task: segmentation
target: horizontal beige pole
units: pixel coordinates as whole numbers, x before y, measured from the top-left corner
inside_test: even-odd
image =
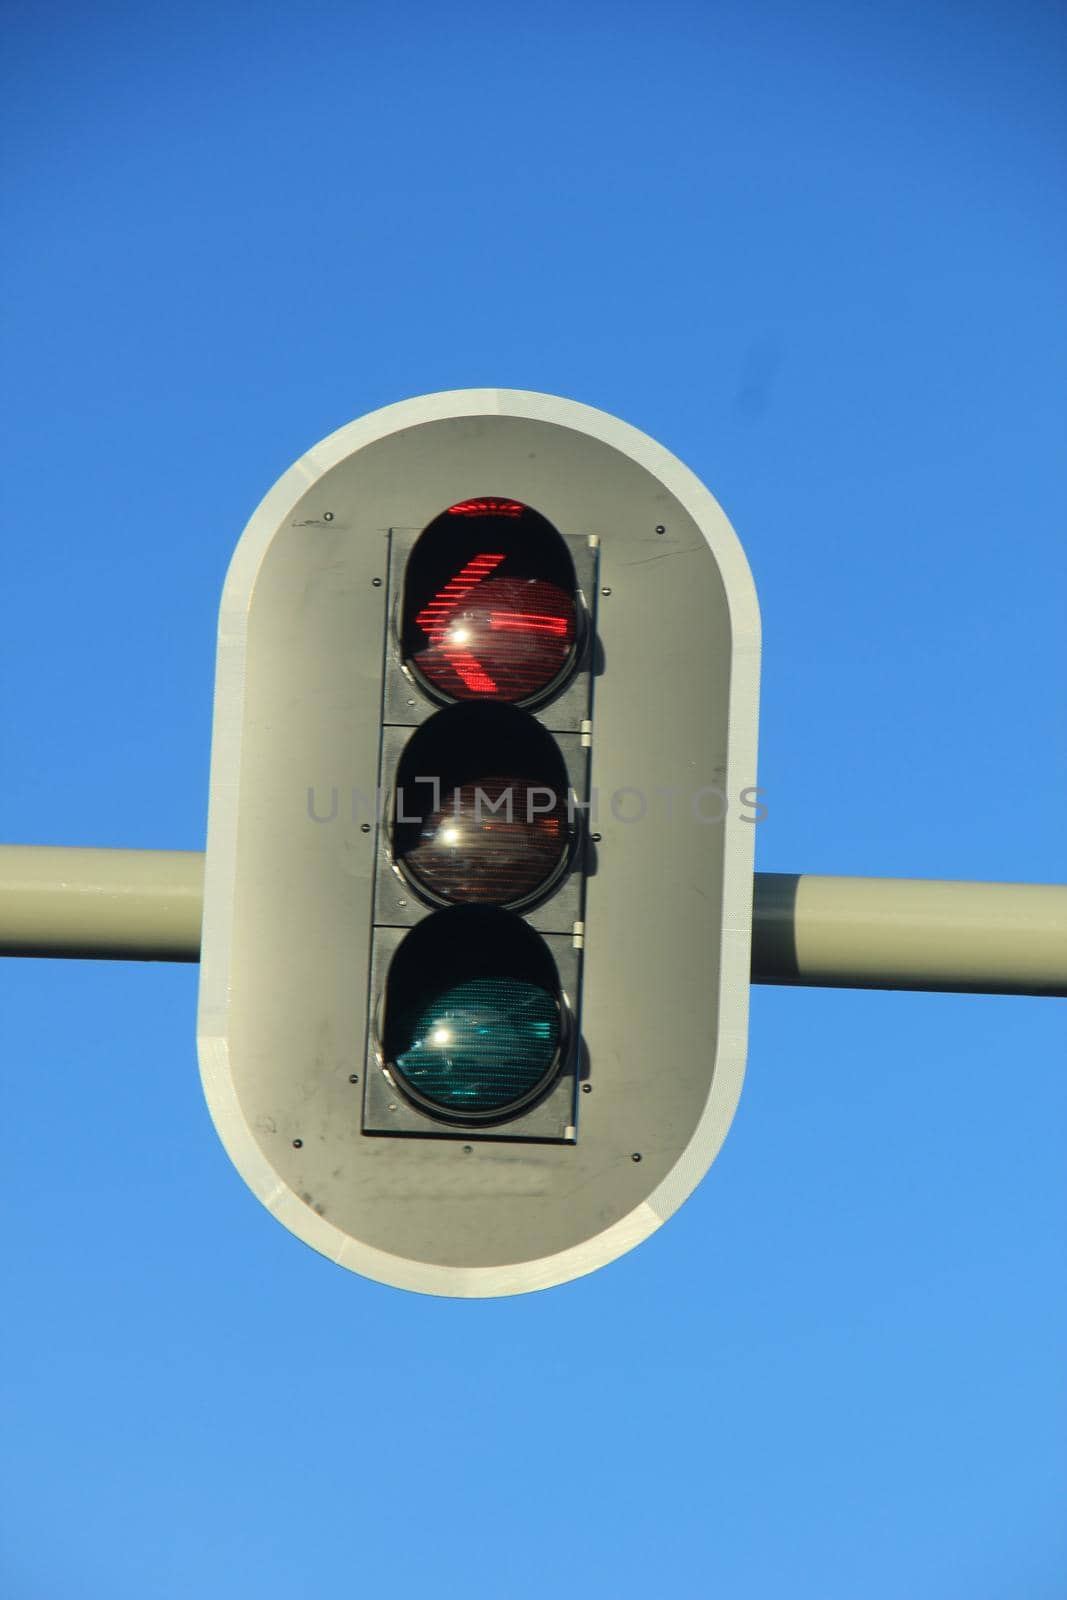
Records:
[[[753,925],[752,982],[764,984],[1057,995],[1067,995],[1067,887],[756,873]],[[83,849],[0,845],[0,954],[14,955],[197,962],[199,951],[204,856],[199,852]]]
[[[768,984],[1067,996],[1067,886],[757,873],[755,883],[752,980]]]
[[[203,852],[20,846],[0,846],[0,954],[12,955],[197,962],[199,958],[204,862]]]

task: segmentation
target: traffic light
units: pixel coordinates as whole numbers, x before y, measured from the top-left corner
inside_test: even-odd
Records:
[[[446,507],[414,538],[398,529],[390,535],[385,609],[396,621],[384,656],[379,794],[386,808],[378,832],[370,987],[378,1009],[368,1024],[362,1127],[366,1134],[574,1140],[579,1053],[580,963],[594,644],[597,542],[594,536],[564,535],[532,507],[500,496],[476,496]]]
[[[712,497],[673,456],[619,420],[575,403],[518,391],[476,390],[421,397],[359,419],[314,448],[272,488],[243,534],[226,580],[220,619],[199,1012],[200,1061],[209,1105],[228,1152],[253,1190],[294,1233],[344,1265],[381,1281],[433,1293],[472,1296],[521,1292],[578,1277],[634,1246],[677,1207],[709,1167],[734,1113],[746,1057],[760,623],[742,548]]]

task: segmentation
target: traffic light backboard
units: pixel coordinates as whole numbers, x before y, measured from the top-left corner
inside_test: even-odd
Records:
[[[744,1071],[750,948],[759,641],[757,598],[740,544],[710,493],[665,449],[616,419],[576,403],[515,390],[474,390],[425,396],[359,419],[314,448],[277,482],[245,529],[226,580],[220,620],[199,1015],[200,1056],[208,1102],[228,1152],[252,1189],[295,1234],[345,1266],[390,1284],[440,1294],[487,1296],[543,1287],[589,1272],[642,1240],[680,1204],[707,1170],[733,1117]]]

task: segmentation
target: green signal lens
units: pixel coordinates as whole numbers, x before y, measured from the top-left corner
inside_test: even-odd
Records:
[[[559,1047],[559,1009],[552,995],[534,983],[507,977],[473,979],[450,988],[419,1011],[399,1021],[398,1035],[410,1037],[410,1045],[395,1057],[395,1069],[419,1097],[455,1116],[482,1116],[522,1102],[534,1092],[553,1066]]]
[[[382,1060],[398,1090],[429,1115],[460,1124],[484,1124],[505,1120],[530,1103],[553,1082],[568,1047],[567,1010],[556,965],[545,940],[520,917],[503,909],[470,906],[445,909],[423,919],[402,939],[391,960],[385,986],[381,1042]]]

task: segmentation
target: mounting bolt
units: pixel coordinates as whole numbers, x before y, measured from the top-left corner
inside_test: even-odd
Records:
[[[657,535],[661,535],[665,534],[666,530],[665,526],[661,524],[655,526],[655,532]]]
[[[582,1092],[586,1094],[590,1093],[592,1089],[592,1085],[589,1082],[582,1084]]]
[[[303,1145],[303,1141],[299,1138],[295,1138],[292,1142],[293,1149],[300,1149]]]
[[[371,827],[369,823],[362,823],[361,826],[361,832],[365,834],[369,833],[371,831]]]
[[[601,592],[603,596],[610,596],[612,592],[611,588],[608,586],[603,586]]]
[[[642,1156],[640,1152],[634,1152],[631,1157],[632,1161],[636,1163],[642,1161]]]
[[[352,1084],[358,1084],[359,1079],[357,1074],[350,1074],[348,1080]]]
[[[372,586],[377,587],[381,587],[383,580],[379,577],[375,577],[372,581]]]
[[[328,522],[334,520],[334,513],[331,511],[326,511],[323,516],[323,520]]]

